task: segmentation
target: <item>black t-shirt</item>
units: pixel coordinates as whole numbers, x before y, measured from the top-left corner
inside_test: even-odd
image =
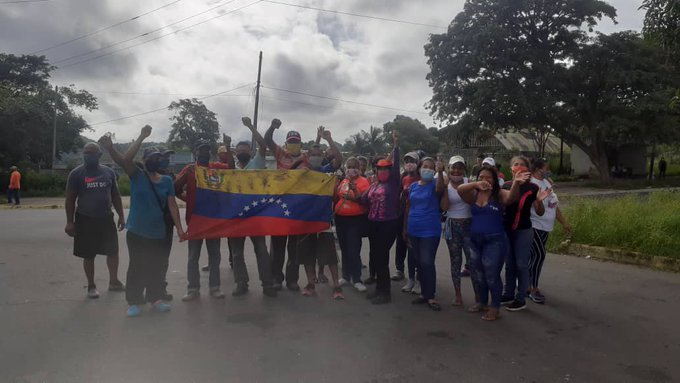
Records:
[[[537,197],[539,190],[538,186],[530,182],[527,182],[520,186],[519,200],[513,204],[506,207],[504,214],[504,223],[507,230],[520,230],[532,228],[531,215],[531,208]],[[510,190],[512,185],[512,181],[503,184],[503,189]],[[518,216],[518,210],[520,210],[520,204],[522,206]]]

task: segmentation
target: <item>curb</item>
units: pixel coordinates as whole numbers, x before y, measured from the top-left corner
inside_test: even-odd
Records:
[[[565,241],[559,245],[558,250],[560,253],[584,258],[592,258],[604,261],[641,266],[660,271],[680,273],[680,259],[649,255],[631,251],[572,243]]]
[[[15,207],[14,205],[0,204],[0,210],[11,210],[15,209],[19,210],[26,209],[39,209],[48,210],[59,209],[63,209],[66,207],[62,204],[42,205],[22,205],[19,207]],[[184,203],[180,204],[178,202],[178,208],[182,209],[186,207]],[[129,204],[123,204],[123,209],[128,209],[130,208]]]

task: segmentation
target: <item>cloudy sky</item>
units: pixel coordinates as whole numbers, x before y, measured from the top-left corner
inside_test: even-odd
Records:
[[[420,119],[428,126],[436,126],[423,107],[432,94],[425,79],[428,69],[422,49],[430,33],[445,33],[445,28],[462,8],[463,0],[281,0],[289,5],[253,0],[49,0],[34,3],[0,4],[0,50],[7,53],[26,54],[42,50],[146,13],[141,17],[78,40],[40,52],[59,68],[53,75],[53,82],[89,90],[99,98],[100,110],[82,113],[95,130],[84,135],[95,138],[106,132],[113,132],[120,143],[136,137],[141,126],[148,123],[154,127],[153,140],[165,140],[168,134],[170,111],[159,110],[178,98],[216,96],[205,98],[204,103],[218,115],[221,130],[238,140],[249,136],[240,123],[240,116],[253,114],[258,52],[264,51],[261,102],[261,132],[275,116],[283,121],[282,131],[275,136],[280,140],[288,129],[300,130],[304,140],[313,139],[318,124],[332,129],[337,142],[360,130],[392,120],[397,113]],[[641,30],[643,13],[637,10],[640,0],[609,0],[618,10],[618,25],[608,21],[601,22],[598,31]],[[392,22],[290,6],[292,4],[404,21],[425,25]]]

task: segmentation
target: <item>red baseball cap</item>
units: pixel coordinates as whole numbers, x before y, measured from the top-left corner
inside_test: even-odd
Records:
[[[393,164],[394,163],[390,160],[386,159],[382,159],[377,162],[376,167],[391,167]]]

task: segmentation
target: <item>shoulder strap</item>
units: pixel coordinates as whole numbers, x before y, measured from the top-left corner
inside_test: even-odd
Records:
[[[138,171],[142,171],[150,184],[153,192],[156,198],[157,203],[162,212],[165,213],[165,207],[164,209],[162,202],[161,204],[161,199],[156,189],[154,184],[145,170],[139,169],[138,170]],[[166,207],[167,209],[167,204]]]

